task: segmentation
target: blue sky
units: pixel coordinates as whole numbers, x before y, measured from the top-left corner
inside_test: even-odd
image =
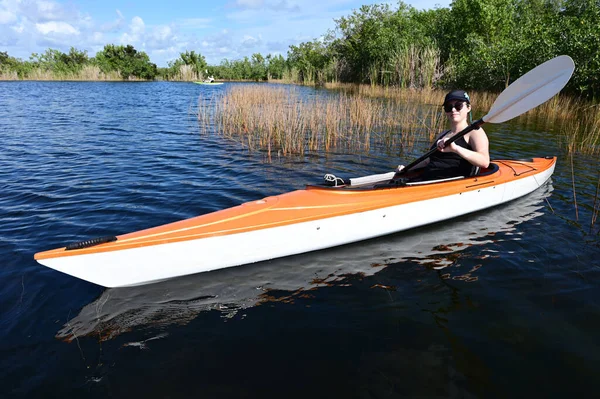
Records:
[[[168,61],[176,59],[181,52],[193,50],[202,54],[211,65],[218,64],[224,59],[235,60],[257,53],[286,55],[289,46],[316,39],[335,27],[334,19],[349,15],[363,4],[380,4],[386,1],[354,0],[227,0],[223,1],[161,0],[125,0],[121,1],[109,0],[0,0],[0,51],[6,51],[9,55],[26,60],[33,53],[41,53],[50,47],[67,53],[70,47],[88,51],[89,56],[93,56],[107,44],[131,44],[138,50],[147,52],[152,62],[161,67],[167,66]],[[449,6],[450,0],[409,0],[404,2],[420,9]],[[393,7],[397,6],[397,1],[387,1]]]

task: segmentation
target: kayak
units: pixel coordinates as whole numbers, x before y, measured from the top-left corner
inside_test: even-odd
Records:
[[[202,85],[221,85],[224,83],[222,82],[207,82],[198,81],[194,82],[194,83]]]
[[[530,222],[544,215],[544,201],[553,190],[552,184],[548,183],[538,190],[508,204],[480,212],[473,219],[454,219],[431,227],[402,233],[362,242],[358,245],[348,245],[310,253],[263,262],[255,267],[237,267],[171,279],[158,284],[151,284],[135,287],[106,289],[93,301],[82,307],[76,316],[66,321],[54,337],[69,342],[88,336],[104,341],[113,339],[119,335],[139,328],[158,327],[163,328],[172,324],[186,324],[203,312],[218,312],[224,317],[231,317],[249,308],[280,300],[280,295],[268,295],[272,291],[286,291],[296,298],[319,288],[342,283],[351,276],[370,277],[390,265],[397,267],[399,263],[407,261],[412,265],[419,264],[431,270],[440,270],[452,266],[456,259],[455,255],[470,248],[485,246],[496,241],[501,235],[503,240],[519,240],[519,234],[514,234],[522,223]],[[451,269],[443,271],[453,276],[462,275],[467,270]],[[469,279],[476,279],[477,273],[471,270]]]
[[[481,170],[474,176],[426,182],[404,182],[400,184],[389,184],[389,179],[377,182],[372,179],[356,179],[360,184],[310,185],[303,189],[244,203],[238,206],[164,225],[118,236],[97,238],[34,254],[36,260],[41,264],[72,276],[106,287],[120,287],[142,285],[181,276],[241,265],[348,244],[445,220],[505,203],[533,192],[549,180],[555,168],[556,156],[523,160],[493,160],[488,168]]]

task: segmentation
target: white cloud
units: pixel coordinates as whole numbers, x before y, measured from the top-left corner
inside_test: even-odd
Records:
[[[263,0],[236,0],[231,7],[236,8],[242,10],[262,10],[267,9],[275,11],[282,12],[289,11],[296,12],[300,11],[300,7],[296,4],[291,3],[287,0],[271,0],[267,1]]]
[[[139,16],[133,17],[129,26],[129,32],[122,33],[119,40],[121,44],[127,45],[128,44],[133,45],[137,45],[144,44],[144,39],[143,35],[145,31],[145,25],[143,21]]]
[[[107,23],[102,24],[100,28],[101,31],[106,32],[114,32],[118,31],[123,27],[125,23],[125,19],[121,12],[117,8],[116,12],[118,16],[118,18],[114,21]]]
[[[149,48],[159,50],[167,48],[172,48],[174,45],[177,46],[181,44],[179,39],[170,26],[163,25],[159,26],[153,27],[149,33],[145,37],[148,47]]]
[[[262,39],[261,37],[257,38],[248,35],[244,35],[244,36],[241,42],[245,47],[254,47],[261,43]]]
[[[11,27],[12,30],[19,34],[24,32],[25,28],[23,24],[18,24],[20,25],[15,25]]]
[[[265,0],[236,0],[234,4],[235,6],[236,7],[244,9],[258,9],[263,7],[265,2],[263,1]]]
[[[173,34],[171,28],[168,26],[160,26],[152,30],[152,32],[151,37],[155,39],[155,40],[162,41],[173,38]]]
[[[94,32],[91,36],[90,41],[95,44],[101,45],[108,44],[106,43],[105,42],[105,38],[103,33],[101,32]]]
[[[0,9],[0,24],[8,24],[17,20],[17,18],[16,14],[8,10],[4,10]]]
[[[79,35],[79,31],[71,25],[65,22],[61,22],[51,21],[52,22],[40,23],[36,23],[35,26],[38,31],[45,35],[52,33],[62,34],[67,35]]]
[[[67,20],[76,19],[78,13],[75,10],[73,6],[65,6],[59,3],[53,1],[39,0],[33,0],[31,1],[17,1],[18,14],[31,21],[40,23],[52,21]]]
[[[131,25],[130,23],[130,28],[133,35],[139,35],[143,34],[145,30],[145,26],[144,22],[141,17],[135,16],[132,20]]]
[[[203,29],[211,27],[212,20],[208,18],[187,18],[185,19],[177,20],[176,23],[180,28],[184,28]]]
[[[269,8],[275,11],[283,11],[300,12],[301,10],[299,6],[294,4],[290,4],[287,0],[280,0],[280,1],[269,4]]]

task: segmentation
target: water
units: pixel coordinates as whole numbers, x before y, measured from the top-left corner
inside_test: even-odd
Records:
[[[598,225],[591,225],[599,162],[582,156],[574,160],[577,203],[575,207],[569,159],[559,151],[551,135],[506,125],[485,127],[492,141],[492,158],[519,158],[558,154],[559,162],[551,183],[529,196],[497,208],[409,232],[324,251],[176,279],[139,288],[105,289],[46,268],[33,261],[33,253],[93,237],[125,233],[198,215],[318,182],[326,171],[350,177],[387,171],[401,161],[378,148],[366,155],[308,153],[305,157],[267,159],[263,152],[248,152],[242,145],[211,134],[201,134],[194,113],[200,104],[228,86],[208,87],[185,83],[0,82],[0,162],[2,194],[0,198],[0,397],[139,397],[280,398],[513,397],[517,396],[560,397],[597,392],[600,349],[596,335],[600,325],[600,277]],[[308,88],[300,89],[306,96],[322,95]]]

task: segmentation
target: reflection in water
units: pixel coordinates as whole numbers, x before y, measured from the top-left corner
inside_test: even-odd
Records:
[[[442,223],[398,234],[351,245],[249,265],[178,278],[150,285],[136,287],[108,289],[95,301],[85,306],[77,316],[66,323],[57,334],[57,338],[69,341],[84,335],[93,335],[102,340],[107,340],[132,329],[147,326],[163,326],[175,323],[184,324],[192,320],[201,312],[215,310],[222,312],[223,317],[232,317],[240,310],[275,300],[289,300],[310,290],[342,282],[349,276],[361,275],[371,276],[386,266],[408,260],[419,263],[428,268],[441,269],[451,266],[462,250],[474,245],[483,246],[497,241],[496,234],[503,233],[503,239],[520,238],[516,226],[543,214],[544,200],[553,189],[550,183],[530,195],[499,207]],[[474,274],[481,265],[477,265],[465,274],[452,276],[445,272],[441,277],[472,281],[477,280]],[[482,250],[489,253],[481,258],[498,256],[492,248]],[[275,290],[289,292],[287,296],[271,295]],[[394,287],[377,286],[388,290]]]

